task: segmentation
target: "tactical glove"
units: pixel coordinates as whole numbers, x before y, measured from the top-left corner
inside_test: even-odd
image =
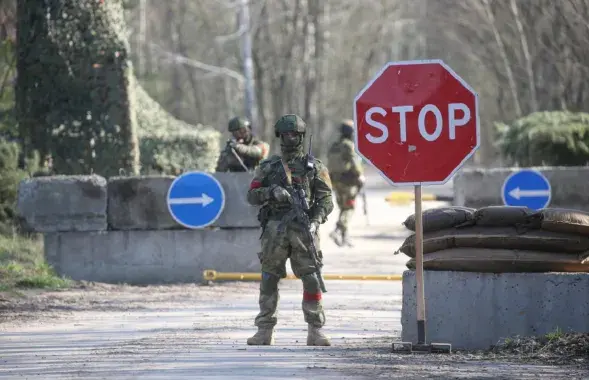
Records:
[[[289,194],[287,190],[280,186],[274,186],[271,190],[271,195],[276,201],[286,203],[292,203],[292,198],[290,194]]]
[[[233,139],[230,139],[227,142],[227,146],[230,148],[236,149],[234,148],[237,146],[237,142]]]

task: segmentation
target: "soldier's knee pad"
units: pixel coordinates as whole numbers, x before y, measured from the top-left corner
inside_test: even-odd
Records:
[[[277,291],[278,289],[278,284],[280,279],[281,278],[273,274],[266,272],[262,272],[262,279],[260,285],[260,292],[263,294],[271,294]]]
[[[312,274],[307,274],[302,276],[301,279],[303,283],[303,290],[306,292],[310,293],[315,294],[320,292],[320,289],[319,280],[316,273],[310,273]]]

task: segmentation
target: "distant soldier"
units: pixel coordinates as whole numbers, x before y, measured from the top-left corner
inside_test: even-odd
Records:
[[[363,174],[363,169],[358,157],[355,152],[353,139],[354,129],[352,120],[343,120],[340,125],[340,139],[332,144],[328,152],[328,162],[327,164],[332,181],[338,207],[340,211],[339,217],[334,231],[330,233],[330,237],[340,246],[345,245],[352,246],[348,238],[348,225],[355,208],[356,198],[364,185],[365,180]]]
[[[51,154],[47,154],[44,158],[43,162],[41,166],[38,171],[34,172],[31,176],[33,177],[50,176],[55,175],[55,172],[53,166],[53,157]]]
[[[241,117],[235,117],[228,122],[228,129],[232,136],[228,141],[218,160],[216,170],[218,172],[240,172],[251,171],[257,167],[262,159],[267,158],[269,151],[269,145],[253,136],[250,121]]]
[[[247,195],[248,202],[253,205],[261,206],[258,218],[262,226],[260,261],[262,266],[262,276],[259,299],[260,312],[255,319],[255,324],[258,328],[257,333],[246,341],[248,345],[272,345],[274,340],[274,328],[277,322],[276,316],[279,297],[278,284],[281,278],[286,277],[286,262],[289,257],[293,273],[302,280],[303,286],[302,310],[308,326],[307,345],[314,346],[329,346],[331,341],[320,331],[325,322],[322,300],[320,269],[323,266],[318,234],[319,225],[324,223],[333,209],[331,182],[328,171],[322,162],[304,153],[303,148],[306,129],[306,124],[299,116],[290,114],[281,117],[275,125],[275,135],[280,138],[281,155],[275,155],[264,161],[257,167]],[[301,199],[306,199],[307,211],[301,212]]]

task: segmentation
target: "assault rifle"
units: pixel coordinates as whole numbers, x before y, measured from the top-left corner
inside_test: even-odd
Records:
[[[362,198],[363,206],[363,212],[366,219],[366,224],[369,225],[369,219],[367,207],[366,192],[365,188],[363,187],[361,190],[360,194]]]
[[[234,148],[234,146],[236,143],[237,142],[233,139],[229,139],[227,142],[227,146],[228,146],[233,155],[246,172],[248,172],[249,171],[247,167],[244,163],[240,156],[237,153]]]
[[[288,221],[298,222],[302,226],[309,243],[310,253],[318,278],[320,287],[325,294],[327,291],[321,271],[321,265],[318,258],[317,250],[315,245],[314,238],[310,231],[311,224],[308,213],[310,208],[306,196],[304,188],[300,185],[292,182],[291,178],[286,168],[286,164],[281,160],[281,165],[283,169],[283,181],[285,188],[291,196],[293,203],[293,209],[285,217],[278,227],[279,233],[284,231],[284,224]],[[312,134],[309,143],[309,151],[307,157],[306,169],[310,170],[314,168],[314,159],[311,154]]]

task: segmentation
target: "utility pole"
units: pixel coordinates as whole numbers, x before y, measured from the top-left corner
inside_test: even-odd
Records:
[[[421,53],[422,59],[430,59],[428,45],[428,28],[421,32],[421,49],[422,49]],[[422,22],[429,23],[428,0],[424,0],[421,10],[422,10]]]
[[[137,59],[137,75],[142,76],[145,72],[145,65],[146,33],[146,26],[147,0],[139,0],[139,9],[140,13],[139,28],[138,38],[139,42],[137,49],[138,54]]]
[[[257,106],[255,90],[254,75],[252,52],[251,22],[249,8],[249,0],[240,0],[241,5],[239,15],[239,28],[242,32],[241,37],[241,49],[243,65],[243,72],[245,79],[245,109],[247,117],[250,119],[254,133],[258,132],[259,127],[257,123]]]

